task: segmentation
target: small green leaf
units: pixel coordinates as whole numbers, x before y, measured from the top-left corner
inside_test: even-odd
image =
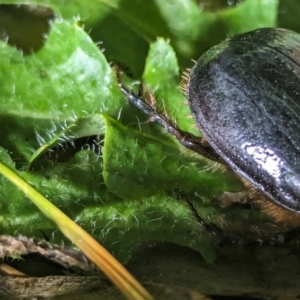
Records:
[[[169,142],[164,143],[159,139],[129,129],[123,126],[118,122],[106,117],[106,136],[103,154],[104,166],[103,175],[106,186],[114,193],[121,197],[134,199],[158,194],[163,191],[169,191],[173,189],[177,189],[187,191],[198,191],[202,198],[210,202],[215,196],[225,190],[232,191],[240,190],[243,186],[232,172],[224,172],[222,168],[218,171],[212,172],[212,165],[205,159],[200,156],[192,156],[186,152],[186,155],[178,146],[167,143]]]
[[[160,111],[165,111],[171,119],[176,120],[177,126],[183,130],[190,132],[196,135],[200,135],[199,129],[195,126],[195,122],[191,117],[190,112],[185,95],[180,91],[179,86],[180,77],[179,76],[179,69],[176,55],[169,43],[162,39],[158,39],[158,41],[152,44],[147,58],[145,69],[143,77],[146,84],[149,85],[151,91],[156,92],[156,100]]]

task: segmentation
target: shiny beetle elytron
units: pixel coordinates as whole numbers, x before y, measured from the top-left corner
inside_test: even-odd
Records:
[[[129,102],[149,115],[154,116],[153,120],[163,126],[185,146],[213,160],[225,163],[235,172],[241,176],[246,185],[251,187],[264,208],[268,208],[270,213],[278,221],[284,221],[295,226],[300,224],[300,42],[300,35],[287,30],[271,28],[264,28],[235,36],[212,48],[199,59],[191,71],[187,84],[186,91],[188,102],[194,119],[204,138],[211,147],[205,147],[201,141],[190,134],[182,131],[171,124],[164,115],[159,115],[147,104],[133,94],[120,84],[122,90],[128,98]]]

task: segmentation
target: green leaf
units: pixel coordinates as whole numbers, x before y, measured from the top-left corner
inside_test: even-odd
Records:
[[[100,43],[108,58],[124,66],[136,79],[141,76],[149,45],[158,37],[170,38],[171,44],[177,53],[181,68],[191,66],[191,59],[196,59],[210,47],[231,35],[261,27],[272,27],[276,25],[277,9],[279,0],[246,0],[234,8],[223,9],[216,12],[202,11],[193,0],[152,0],[144,2],[137,0],[116,0],[112,1],[104,0],[95,1],[75,0],[67,0],[63,1],[55,0],[1,0],[0,3],[25,4],[37,4],[50,7],[58,14],[71,20],[75,16],[86,24],[86,29],[95,42]]]
[[[210,233],[204,231],[202,226],[192,216],[184,201],[177,200],[168,196],[157,196],[135,200],[121,199],[107,190],[101,174],[102,166],[101,157],[90,151],[80,151],[71,161],[64,163],[59,163],[42,171],[36,171],[18,172],[23,177],[38,190],[48,197],[58,207],[97,239],[119,259],[123,262],[128,261],[132,250],[142,242],[154,240],[169,241],[190,247],[202,253],[208,261],[212,261],[214,257],[213,245],[214,239]],[[0,188],[1,195],[0,200],[1,209],[0,226],[0,234],[24,234],[30,236],[43,237],[41,231],[49,237],[52,242],[60,242],[65,239],[56,229],[55,225],[50,221],[30,202],[25,199],[23,193],[15,188],[10,182],[3,178]],[[13,169],[13,164],[6,151],[1,149],[0,154],[0,160],[9,164]]]
[[[151,44],[150,50],[147,59],[143,77],[144,81],[149,87],[151,92],[156,93],[156,101],[160,111],[166,111],[170,118],[176,120],[177,126],[183,130],[187,131],[199,136],[200,133],[195,124],[194,120],[192,119],[185,95],[183,93],[179,88],[179,68],[175,52],[168,42],[162,39],[158,39],[155,43]]]
[[[106,14],[106,8],[100,3],[103,1],[96,1],[74,0],[64,0],[63,2],[59,0],[0,0],[0,4],[13,4],[18,5],[22,4],[31,5],[38,5],[48,7],[54,10],[57,14],[61,15],[65,19],[72,19],[77,16],[84,19],[87,18],[93,19],[96,18],[98,19]]]
[[[236,176],[230,172],[224,172],[223,168],[218,171],[212,172],[212,164],[200,156],[194,157],[189,153],[184,154],[180,148],[167,142],[163,143],[160,139],[131,130],[123,126],[118,122],[112,119],[106,118],[106,135],[103,153],[104,167],[103,173],[105,184],[112,192],[120,197],[134,199],[158,194],[163,191],[169,191],[173,189],[177,189],[187,191],[197,191],[205,201],[209,202],[216,196],[224,190],[233,191],[237,191],[242,188],[242,184],[236,180]]]
[[[291,0],[287,0],[283,1],[280,1],[278,11],[278,27],[289,29],[299,33],[300,31],[300,25],[298,19],[299,21],[300,15],[300,3],[299,1]]]
[[[29,161],[33,151],[40,147],[60,133],[77,120],[96,113],[104,112],[113,116],[118,114],[121,106],[120,92],[115,84],[114,76],[105,58],[85,32],[73,22],[57,20],[52,25],[50,33],[45,45],[38,53],[27,56],[23,56],[21,52],[0,41],[0,54],[2,58],[0,62],[0,86],[1,90],[0,107],[0,118],[1,130],[0,135],[1,145],[11,152],[13,158],[24,163]]]

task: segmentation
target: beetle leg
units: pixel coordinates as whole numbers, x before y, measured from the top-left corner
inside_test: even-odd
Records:
[[[192,202],[187,199],[184,199],[194,217],[199,224],[205,228],[205,230],[213,234],[213,235],[217,235],[220,239],[223,234],[222,230],[215,225],[206,223],[203,219],[198,213]]]
[[[184,194],[185,193],[179,190],[174,190],[171,192],[173,192],[177,199],[178,200],[182,201],[186,204],[189,209],[191,213],[195,219],[206,231],[218,236],[220,238],[222,237],[223,233],[221,229],[214,224],[208,224],[199,214],[192,201],[190,201],[188,196]]]
[[[209,159],[217,162],[224,163],[220,156],[209,146],[208,146],[204,139],[197,137],[190,133],[182,130],[176,127],[173,123],[165,114],[161,114],[157,112],[153,104],[151,106],[147,103],[140,97],[134,94],[133,91],[125,87],[121,81],[119,72],[117,69],[117,80],[120,88],[123,93],[126,97],[130,105],[134,106],[148,116],[150,121],[158,124],[164,128],[168,133],[172,135],[178,140],[180,144],[186,148],[191,150]]]

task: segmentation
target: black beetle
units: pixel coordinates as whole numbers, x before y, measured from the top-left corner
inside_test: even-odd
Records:
[[[200,58],[192,69],[187,82],[186,91],[187,99],[195,121],[205,140],[198,138],[175,127],[166,116],[158,114],[153,108],[124,87],[119,81],[120,87],[127,97],[129,102],[150,116],[154,122],[161,124],[185,146],[209,158],[226,164],[241,177],[246,184],[256,193],[264,208],[268,208],[277,221],[284,221],[293,225],[300,225],[300,159],[300,100],[300,35],[283,29],[269,28],[262,28],[235,36],[210,49]],[[204,146],[206,140],[211,147]]]

